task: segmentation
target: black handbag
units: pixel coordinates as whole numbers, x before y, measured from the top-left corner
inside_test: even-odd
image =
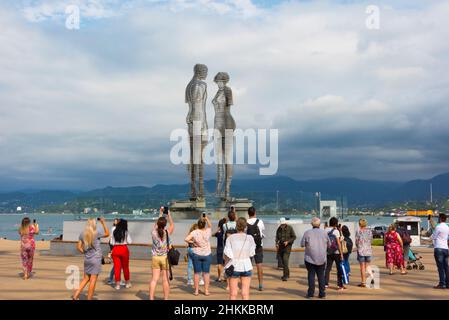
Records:
[[[167,242],[168,250],[167,255],[168,261],[170,265],[177,266],[179,263],[180,256],[180,252],[173,246],[170,246],[170,242],[169,238],[168,231],[166,231],[167,238]]]

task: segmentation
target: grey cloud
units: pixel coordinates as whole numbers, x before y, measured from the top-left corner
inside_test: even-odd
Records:
[[[446,142],[449,136],[447,98],[449,44],[441,39],[447,39],[449,5],[437,2],[424,6],[413,0],[414,8],[384,7],[381,29],[375,33],[365,29],[363,4],[354,3],[339,5],[292,2],[258,12],[256,17],[218,13],[213,10],[204,11],[196,6],[174,11],[162,4],[146,7],[131,6],[123,12],[107,19],[87,21],[79,31],[67,31],[59,19],[32,24],[8,6],[0,7],[0,26],[5,32],[0,44],[0,147],[2,151],[0,163],[3,185],[33,185],[96,187],[107,185],[136,185],[187,181],[185,166],[171,165],[168,159],[170,147],[169,135],[171,130],[184,127],[187,108],[183,98],[185,86],[192,76],[192,66],[199,61],[209,65],[209,102],[217,88],[212,79],[217,71],[229,71],[235,99],[232,111],[240,128],[280,128],[280,174],[301,178],[316,178],[342,176],[401,180],[429,176],[448,170]],[[258,166],[237,166],[234,178],[258,176]],[[213,107],[208,103],[209,124],[213,124]],[[212,165],[206,172],[208,178],[215,178]]]

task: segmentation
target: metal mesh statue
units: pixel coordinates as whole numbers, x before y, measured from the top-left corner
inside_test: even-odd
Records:
[[[194,67],[194,75],[192,79],[186,87],[185,100],[189,107],[189,111],[186,120],[188,127],[190,142],[190,163],[188,166],[191,182],[191,199],[196,200],[204,197],[203,166],[203,151],[207,143],[207,127],[206,114],[207,84],[202,80],[206,79],[208,72],[207,66],[202,64],[196,64]],[[198,193],[196,182],[198,177]]]
[[[230,79],[228,74],[224,72],[220,72],[215,76],[214,81],[218,86],[218,91],[212,101],[215,111],[214,125],[215,133],[215,149],[217,160],[217,177],[216,194],[224,199],[229,200],[230,196],[230,188],[232,176],[233,156],[233,143],[234,139],[233,135],[236,125],[234,120],[230,112],[230,108],[233,103],[232,91],[227,85]],[[223,182],[225,183],[224,192],[223,191]]]

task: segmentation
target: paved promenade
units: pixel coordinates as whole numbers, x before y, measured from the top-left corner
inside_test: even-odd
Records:
[[[37,242],[35,261],[34,276],[29,280],[23,281],[20,277],[21,271],[18,241],[0,240],[0,299],[70,299],[72,292],[66,288],[66,268],[70,265],[78,266],[82,272],[83,261],[81,256],[71,257],[56,257],[43,254],[49,247],[49,242]],[[346,291],[340,292],[335,291],[336,279],[335,271],[331,275],[331,287],[327,291],[328,298],[333,300],[346,299],[378,300],[383,299],[449,299],[449,290],[436,290],[432,288],[437,282],[437,273],[433,258],[433,249],[423,248],[417,250],[422,256],[426,269],[422,271],[412,270],[405,276],[398,273],[390,276],[384,265],[384,253],[382,247],[376,247],[373,264],[380,268],[380,289],[357,288],[360,278],[358,264],[351,264],[351,283]],[[304,299],[307,288],[306,270],[297,266],[291,266],[291,279],[287,282],[280,281],[282,270],[277,270],[273,264],[265,266],[265,290],[261,292],[257,291],[257,278],[253,275],[251,295],[251,300],[276,299],[288,300],[293,299]],[[118,291],[107,285],[105,281],[112,265],[105,265],[99,279],[95,298],[100,300],[111,299],[148,299],[148,287],[151,276],[150,262],[143,260],[130,260],[132,288]],[[186,285],[186,263],[182,260],[181,265],[174,268],[174,279],[171,283],[171,299],[186,300],[224,300],[228,298],[225,285],[221,283],[211,282],[211,295],[207,297],[203,295],[194,297],[192,288]],[[157,297],[162,297],[162,290],[160,285],[157,291]],[[212,266],[212,279],[215,280],[215,266]]]

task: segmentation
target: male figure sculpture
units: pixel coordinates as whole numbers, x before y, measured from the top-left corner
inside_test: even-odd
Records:
[[[236,127],[235,122],[230,112],[230,108],[233,103],[232,91],[227,85],[230,79],[228,74],[224,72],[219,72],[214,79],[218,86],[218,91],[215,97],[212,101],[215,111],[214,125],[215,133],[215,150],[217,157],[217,179],[216,194],[224,199],[229,200],[230,196],[230,188],[232,176],[233,156],[233,144],[234,138],[233,134]],[[223,182],[225,182],[225,187],[223,193]]]
[[[194,66],[194,76],[187,86],[185,96],[185,101],[189,107],[189,111],[186,120],[188,127],[190,141],[190,163],[188,167],[191,181],[191,199],[196,200],[204,197],[203,168],[203,151],[207,143],[207,127],[206,114],[207,84],[202,80],[205,80],[207,76],[208,70],[207,66],[202,64],[198,64]],[[198,193],[197,191],[196,180],[198,177]]]

